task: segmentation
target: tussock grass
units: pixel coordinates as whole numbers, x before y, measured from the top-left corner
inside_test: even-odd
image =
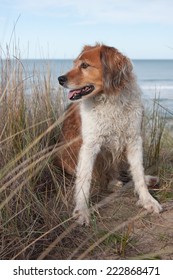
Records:
[[[114,235],[115,230],[123,228],[127,223],[114,227],[114,232],[108,231],[100,235],[101,231],[95,220],[89,229],[78,228],[73,222],[71,216],[72,207],[73,179],[65,175],[54,163],[54,159],[60,150],[66,147],[59,144],[58,139],[60,128],[63,118],[63,111],[66,106],[61,89],[55,90],[52,81],[51,73],[48,66],[45,66],[45,72],[44,76],[34,70],[31,77],[21,60],[17,49],[17,54],[11,59],[8,48],[6,58],[0,61],[0,160],[0,259],[57,259],[82,258],[97,248],[103,252],[105,247],[112,243],[106,238],[114,236],[116,241],[116,255],[120,251],[119,257],[125,258],[130,238],[128,229],[118,235]],[[162,182],[162,186],[158,195],[164,201],[172,197],[173,180],[172,175],[172,138],[165,126],[166,118],[159,115],[159,106],[155,103],[152,113],[146,115],[144,125],[145,167],[160,175]],[[102,243],[107,240],[106,244],[101,249]]]

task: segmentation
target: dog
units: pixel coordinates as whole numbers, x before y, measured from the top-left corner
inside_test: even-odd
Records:
[[[63,136],[66,142],[70,141],[78,136],[77,141],[71,144],[70,148],[73,154],[69,155],[69,149],[63,154],[61,160],[65,170],[71,174],[75,172],[76,176],[75,187],[75,201],[76,205],[73,214],[79,224],[89,224],[89,199],[91,182],[94,166],[98,156],[103,150],[109,152],[112,156],[112,162],[111,171],[114,175],[114,168],[124,155],[128,161],[130,171],[134,184],[135,192],[139,195],[139,200],[138,204],[142,206],[150,212],[159,213],[162,209],[161,205],[152,197],[147,188],[150,178],[144,175],[143,158],[143,152],[141,132],[141,127],[143,115],[143,107],[141,99],[141,91],[136,81],[131,61],[114,47],[110,47],[102,44],[97,44],[94,46],[85,46],[79,55],[74,61],[74,67],[68,72],[58,78],[60,85],[69,90],[68,97],[73,103],[68,109],[66,113],[66,117],[63,124],[62,131]]]

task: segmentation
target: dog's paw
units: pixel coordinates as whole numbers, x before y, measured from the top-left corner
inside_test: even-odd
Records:
[[[73,216],[78,224],[83,225],[87,225],[85,226],[89,225],[90,216],[89,209],[87,208],[80,208],[76,207],[73,212]]]
[[[154,199],[150,194],[148,197],[142,200],[141,199],[137,202],[138,206],[142,206],[143,207],[150,213],[160,213],[162,211],[162,207],[158,202],[158,201]]]

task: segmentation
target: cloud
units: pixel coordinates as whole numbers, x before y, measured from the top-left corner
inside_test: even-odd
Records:
[[[14,7],[18,6],[19,9],[33,13],[38,13],[43,16],[46,15],[59,17],[63,14],[65,14],[67,18],[72,16],[76,21],[76,23],[86,24],[95,23],[150,23],[173,24],[172,10],[173,10],[173,0],[147,0],[143,1],[135,0],[89,0],[87,1],[75,0],[24,0],[11,0],[11,3]],[[7,1],[9,4],[10,0]]]

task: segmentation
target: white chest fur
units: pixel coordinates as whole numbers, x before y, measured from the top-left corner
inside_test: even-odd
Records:
[[[119,150],[123,149],[127,142],[130,141],[132,136],[134,140],[134,135],[140,133],[141,122],[142,118],[142,106],[139,98],[136,102],[136,106],[134,109],[134,100],[129,100],[128,102],[124,103],[122,98],[118,96],[114,96],[108,98],[103,95],[98,99],[91,99],[87,100],[81,104],[82,131],[83,141],[85,143],[91,143],[91,144],[96,142],[110,149]],[[133,107],[131,104],[133,101]]]

